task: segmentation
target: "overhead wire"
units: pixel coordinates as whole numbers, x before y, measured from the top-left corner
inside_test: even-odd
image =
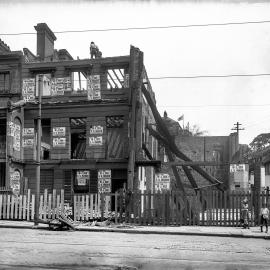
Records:
[[[257,21],[253,21],[233,22],[215,23],[199,24],[195,24],[177,25],[157,26],[134,27],[116,28],[91,29],[75,30],[70,30],[54,31],[53,33],[57,34],[74,33],[94,32],[98,32],[119,31],[123,31],[142,30],[161,29],[180,28],[201,27],[225,26],[240,25],[261,24],[270,23],[270,20],[261,20]],[[18,33],[0,33],[0,35],[6,36],[19,35],[32,35],[37,33],[35,32],[22,32]]]

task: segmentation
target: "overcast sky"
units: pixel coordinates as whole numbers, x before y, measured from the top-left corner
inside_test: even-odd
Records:
[[[127,55],[131,44],[141,49],[144,53],[144,60],[149,77],[213,75],[270,73],[270,23],[200,27],[172,28],[143,30],[74,33],[56,34],[57,38],[55,45],[56,49],[66,48],[75,59],[78,55],[81,59],[89,57],[89,44],[92,40],[100,47],[104,57],[111,56]],[[34,25],[41,22],[46,22],[53,31],[137,27],[204,24],[270,20],[270,2],[260,1],[130,1],[23,1],[1,0],[0,5],[0,33],[35,32]],[[166,110],[169,117],[176,119],[184,113],[185,123],[196,124],[203,130],[207,130],[210,135],[229,135],[234,123],[239,121],[245,129],[240,134],[240,143],[250,143],[255,136],[261,133],[270,132],[270,76],[255,77],[209,78],[151,80],[160,113]],[[26,47],[36,54],[36,35],[6,36],[0,35],[0,38],[6,42],[12,50],[21,50]]]

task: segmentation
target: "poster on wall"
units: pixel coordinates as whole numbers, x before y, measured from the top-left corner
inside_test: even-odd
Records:
[[[101,193],[110,193],[111,191],[111,170],[99,170],[98,173],[98,192]]]
[[[34,128],[24,128],[23,131],[23,136],[34,136]]]
[[[10,136],[14,136],[14,123],[12,121],[8,121],[7,124],[7,135]]]
[[[100,79],[100,75],[92,75],[88,77],[87,78],[87,86],[88,100],[100,100],[101,98],[101,90]]]
[[[155,180],[155,191],[165,191],[170,190],[170,175],[168,174],[162,173],[158,173],[157,175],[156,173]]]
[[[30,78],[28,79],[24,79],[23,82],[22,92],[23,100],[27,102],[30,102],[35,100],[35,80],[34,78]]]
[[[128,88],[129,86],[129,74],[125,74],[124,78],[124,82],[123,86],[124,88]]]
[[[53,147],[65,147],[66,145],[66,138],[53,138]]]
[[[77,183],[79,186],[83,186],[87,185],[88,182],[89,184],[90,178],[90,171],[86,170],[80,170],[76,172],[76,175]]]
[[[21,145],[21,129],[20,125],[16,124],[14,124],[14,135],[13,146],[14,150],[19,151],[20,151]]]
[[[10,172],[10,187],[15,195],[18,195],[20,192],[20,183],[21,175],[19,171],[13,171],[15,172]]]
[[[101,126],[94,126],[90,127],[90,134],[93,135],[102,135],[103,133],[103,127]]]
[[[104,143],[103,142],[102,136],[92,136],[90,137],[89,138],[89,146],[100,146]]]
[[[34,139],[30,138],[26,139],[23,139],[23,147],[26,148],[32,148],[34,145]]]
[[[72,89],[71,85],[72,86],[70,77],[66,77],[62,78],[53,78],[51,81],[51,96],[55,96],[64,95],[65,91],[71,91]]]
[[[54,127],[53,130],[53,136],[61,136],[59,137],[64,136],[66,135],[66,127]]]

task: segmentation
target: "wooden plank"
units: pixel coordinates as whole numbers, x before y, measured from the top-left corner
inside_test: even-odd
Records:
[[[3,199],[3,219],[6,219],[7,213],[7,196],[5,193],[3,196],[4,201]]]
[[[52,194],[49,194],[48,197],[48,218],[51,219],[52,217]]]
[[[99,207],[101,215],[101,221],[105,220],[104,219],[104,193],[101,193],[100,196],[100,206]]]
[[[44,207],[45,209],[44,204],[44,196],[42,193],[40,196],[39,212],[39,218],[43,220],[46,220],[46,214],[44,217]]]
[[[86,215],[85,209],[86,211],[85,204],[85,195],[82,195],[81,206],[82,204],[81,218],[82,221],[86,220],[85,219],[85,213]]]
[[[99,193],[97,196],[97,203],[98,217],[101,217],[101,197]]]
[[[94,204],[94,195],[92,194],[90,194],[90,217],[91,221],[93,218]]]
[[[11,197],[11,209],[10,218],[13,219],[14,219],[14,208],[15,204],[14,206],[15,202],[14,204],[15,198],[15,197],[13,194]]]
[[[223,202],[222,204],[223,200],[223,192],[221,191],[217,192],[219,193],[219,213],[220,221],[219,225],[222,226],[223,224],[223,208],[224,210],[223,206]]]
[[[7,219],[10,219],[10,199],[11,199],[9,194],[8,193],[7,200]]]
[[[228,195],[227,191],[224,191],[224,198],[223,196],[224,202],[224,226],[228,226],[227,221],[227,209],[228,211],[227,206],[227,202],[228,198],[227,193]]]
[[[31,220],[34,220],[35,208],[35,196],[33,193],[31,196]]]
[[[49,218],[48,211],[49,211],[48,198],[48,191],[46,188],[44,191],[44,205],[43,203],[44,207],[44,219],[47,220],[45,219]]]
[[[77,200],[77,195],[74,195],[73,199],[74,205],[74,211],[73,215],[74,217],[74,221],[77,221],[77,207],[78,209]]]
[[[30,202],[31,196],[30,198],[31,194],[31,193],[30,189],[28,189],[27,194],[27,221],[31,220],[30,219]]]
[[[56,205],[56,189],[53,189],[52,200],[52,219],[55,219],[56,215],[57,208]]]
[[[19,218],[21,221],[22,217],[22,209],[23,205],[22,201],[23,199],[23,195],[20,195],[19,198]]]
[[[60,196],[61,195],[57,194],[56,203],[56,218],[60,217],[59,216],[60,211],[61,213],[61,209]]]
[[[18,217],[18,210],[19,198],[17,195],[15,198],[15,209],[14,218],[17,219]],[[0,214],[0,220],[1,218],[1,212]],[[0,204],[0,208],[1,210],[1,206]]]
[[[65,199],[64,189],[61,189],[60,194],[60,201],[61,207],[60,205],[61,213],[64,213],[64,197]]]
[[[89,218],[89,195],[86,195],[86,219],[88,222]]]
[[[26,211],[27,205],[26,201],[27,199],[26,195],[23,195],[23,220],[27,219],[26,218]]]

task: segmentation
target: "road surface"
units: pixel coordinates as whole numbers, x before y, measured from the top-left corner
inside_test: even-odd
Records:
[[[203,269],[248,270],[253,269],[270,270],[270,240],[258,239],[230,238],[222,237],[188,236],[142,234],[128,234],[122,233],[100,232],[57,231],[18,229],[6,229],[0,228],[0,269],[78,269],[111,270],[160,269],[164,270],[169,269],[183,269],[188,270]]]

